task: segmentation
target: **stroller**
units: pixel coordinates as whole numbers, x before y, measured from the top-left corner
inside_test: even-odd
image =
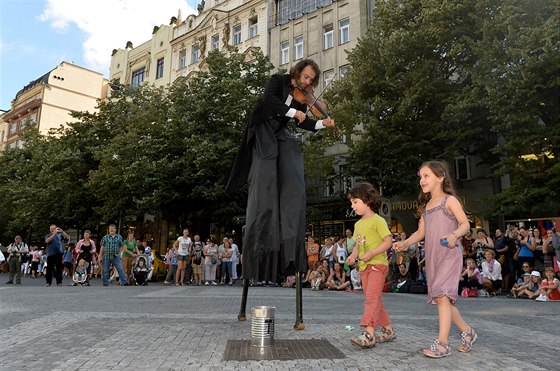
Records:
[[[79,284],[82,286],[90,286],[90,284],[88,278],[88,273],[89,263],[83,259],[80,259],[75,269],[75,271],[73,277],[72,276],[73,281],[72,286],[76,286]]]
[[[131,276],[131,283],[132,283],[138,286],[148,286],[147,279],[149,271],[149,261],[147,255],[138,255],[134,260],[132,265]]]

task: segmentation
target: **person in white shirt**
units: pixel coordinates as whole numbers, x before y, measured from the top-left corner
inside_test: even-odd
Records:
[[[182,287],[190,278],[190,261],[192,245],[192,241],[189,236],[189,230],[184,228],[183,232],[183,236],[181,236],[175,241],[174,246],[178,250],[177,261],[177,272],[175,278],[175,285],[177,286],[181,285]]]
[[[495,251],[492,249],[486,249],[484,253],[485,260],[482,263],[482,274],[483,280],[482,284],[485,290],[490,294],[496,295],[501,288],[502,284],[501,265],[495,258]]]

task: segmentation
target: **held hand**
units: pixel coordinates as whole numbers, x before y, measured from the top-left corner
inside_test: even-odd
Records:
[[[393,243],[392,248],[393,250],[398,252],[403,251],[405,250],[404,243],[402,241],[398,241],[398,242]]]
[[[294,116],[295,119],[299,121],[297,122],[303,122],[306,118],[306,114],[304,112],[297,110]]]
[[[335,122],[334,120],[330,118],[325,118],[327,119],[323,119],[323,125],[326,127],[333,127],[335,126]]]

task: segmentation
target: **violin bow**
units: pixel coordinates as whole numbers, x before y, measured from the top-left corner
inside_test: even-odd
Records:
[[[315,99],[311,105],[312,107],[317,102],[320,97],[328,87],[334,80],[337,75],[337,73],[336,72],[332,78],[328,83],[315,98]]]

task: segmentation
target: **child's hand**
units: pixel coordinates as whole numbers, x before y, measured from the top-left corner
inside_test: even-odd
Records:
[[[403,251],[406,249],[404,245],[403,241],[393,242],[392,248],[393,250],[398,252]]]

